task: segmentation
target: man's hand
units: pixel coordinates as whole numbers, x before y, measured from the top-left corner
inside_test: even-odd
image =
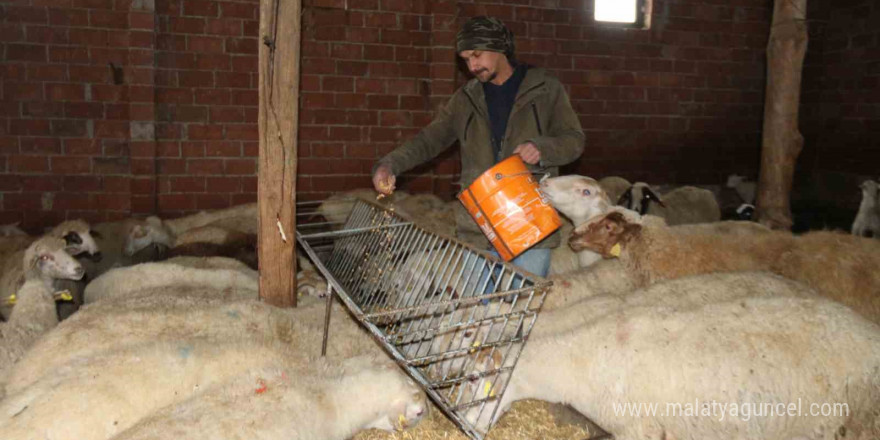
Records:
[[[375,190],[381,194],[387,195],[391,195],[395,189],[396,177],[391,171],[390,167],[387,165],[381,165],[376,170],[373,176],[372,180]]]
[[[519,154],[524,162],[528,163],[533,165],[538,163],[541,158],[541,154],[534,143],[530,142],[526,142],[517,146],[512,153]]]

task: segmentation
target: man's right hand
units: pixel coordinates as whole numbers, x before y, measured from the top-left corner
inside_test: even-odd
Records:
[[[387,165],[381,165],[376,170],[372,179],[373,184],[376,191],[382,194],[391,195],[395,189],[396,177],[391,171],[390,167]]]

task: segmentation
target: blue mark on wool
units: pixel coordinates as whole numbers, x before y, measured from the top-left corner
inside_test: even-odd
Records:
[[[240,317],[239,312],[234,310],[232,311],[227,311],[226,313],[229,317],[237,319]]]
[[[180,357],[185,359],[189,357],[191,353],[193,348],[190,346],[184,346],[186,347],[182,347],[179,349],[179,353]]]

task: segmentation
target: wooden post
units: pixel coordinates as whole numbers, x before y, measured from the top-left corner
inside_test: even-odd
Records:
[[[259,66],[259,164],[258,193],[260,224],[259,236],[260,296],[265,302],[281,307],[296,306],[295,178],[296,174],[300,53],[300,22],[301,0],[260,0]]]
[[[805,18],[806,0],[776,0],[767,50],[768,65],[762,145],[761,165],[756,203],[757,221],[775,229],[790,229],[793,223],[790,205],[790,198],[796,161],[803,147],[803,138],[798,129],[798,115],[802,68],[808,40]]]

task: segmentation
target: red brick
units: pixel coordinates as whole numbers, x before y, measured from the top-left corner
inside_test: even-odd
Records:
[[[235,193],[241,191],[241,182],[239,177],[206,177],[206,186],[212,193]]]
[[[204,87],[208,88],[214,86],[214,75],[209,71],[180,71],[178,74],[178,82],[181,87]],[[191,102],[191,98],[189,100],[185,102]],[[174,100],[169,102],[175,102]]]
[[[131,178],[126,176],[127,177],[112,176],[108,176],[103,178],[103,186],[105,191],[109,193],[129,193],[131,188]]]
[[[231,56],[224,54],[197,54],[195,66],[199,69],[208,70],[229,70]]]
[[[256,173],[257,168],[255,159],[225,159],[225,173],[229,175],[251,175]]]
[[[259,142],[242,142],[243,154],[241,154],[245,157],[258,157],[259,153]]]
[[[180,145],[180,152],[181,156],[186,157],[204,157],[206,148],[205,142],[182,142]]]
[[[48,21],[47,9],[39,7],[15,6],[6,3],[5,8],[5,16],[4,21],[12,22],[35,23],[47,23]]]
[[[258,126],[251,124],[237,124],[235,125],[226,125],[226,138],[232,140],[258,140]]]
[[[121,139],[128,138],[130,131],[130,126],[128,121],[99,121],[94,122],[95,137],[100,137]]]
[[[221,18],[219,19],[208,19],[206,24],[205,33],[214,35],[235,36],[242,36],[242,21],[237,19]]]
[[[190,104],[193,102],[193,92],[191,89],[175,88],[156,88],[156,102],[161,103],[167,103]]]
[[[46,46],[41,45],[23,44],[6,44],[6,61],[47,62],[47,55]]]
[[[133,164],[129,167],[128,158],[96,157],[94,160],[93,174],[99,174],[103,175],[114,174],[129,174],[133,168]],[[152,163],[152,158],[148,161]]]
[[[68,29],[66,28],[39,26],[29,25],[31,26],[27,26],[27,41],[31,43],[62,44],[69,44]]]
[[[104,117],[104,105],[100,103],[83,102],[73,103],[68,102],[64,104],[64,113],[67,118],[76,118],[95,119]]]
[[[232,63],[232,70],[238,72],[258,72],[258,57],[252,56],[247,56],[239,55],[237,56],[231,57]]]
[[[195,140],[216,140],[223,139],[223,127],[219,125],[201,125],[191,124],[187,127],[188,139]]]
[[[38,136],[43,135],[49,135],[53,134],[48,120],[40,119],[42,120],[28,119],[11,119],[10,122],[9,134],[14,135],[34,135]]]
[[[87,132],[86,121],[82,120],[66,120],[64,119],[60,120],[56,119],[51,121],[51,134],[57,136],[82,137],[86,136]]]
[[[238,18],[254,20],[258,19],[258,7],[253,4],[231,3],[222,3],[221,15],[222,17],[231,18]]]
[[[130,50],[120,49],[93,48],[95,47],[89,49],[89,61],[93,64],[101,64],[106,65],[110,63],[120,66],[127,64],[131,59],[131,55]]]
[[[40,193],[9,193],[4,195],[4,208],[7,210],[12,210],[21,212],[30,211],[42,211],[41,200]]]
[[[258,51],[257,40],[253,38],[226,38],[226,53],[232,53],[237,54],[241,53],[246,54],[257,54]]]
[[[331,46],[331,55],[333,58],[350,59],[354,59],[359,60],[363,59],[363,46],[359,44],[341,43],[333,43]]]
[[[205,105],[228,105],[230,102],[230,91],[226,90],[212,89],[199,89],[195,91],[195,103]]]
[[[160,212],[187,210],[191,210],[196,209],[195,200],[195,195],[191,194],[160,194],[158,197],[158,208]]]
[[[259,100],[257,90],[232,90],[230,94],[231,94],[232,105],[248,105],[255,106],[259,104]]]
[[[91,156],[98,155],[102,153],[101,145],[97,141],[97,139],[64,139],[64,155],[89,155]]]
[[[215,77],[217,87],[228,88],[250,88],[251,84],[250,85],[251,74],[247,73],[227,72],[216,72]]]
[[[91,159],[87,157],[61,157],[55,156],[51,158],[51,168],[53,173],[60,174],[88,174],[91,170]]]
[[[210,107],[210,121],[214,123],[223,122],[244,122],[244,113],[242,108],[236,107]]]
[[[88,11],[84,10],[74,10],[67,8],[60,9],[50,8],[48,10],[49,25],[83,27],[88,26]]]
[[[207,53],[223,53],[224,49],[224,39],[219,37],[209,37],[205,36],[189,35],[187,38],[187,48],[189,51],[196,52],[200,54]]]
[[[369,95],[367,98],[368,107],[372,109],[394,109],[398,108],[398,95]]]
[[[189,159],[186,166],[188,174],[199,175],[219,175],[223,174],[223,160],[219,159]]]
[[[185,0],[183,3],[183,15],[190,16],[197,16],[216,17],[219,12],[219,6],[217,2],[211,1]]]
[[[28,102],[23,103],[22,116],[40,118],[60,118],[64,116],[64,104],[59,102]]]
[[[131,29],[154,29],[155,25],[154,19],[155,15],[151,13],[145,12],[129,12],[129,23]]]
[[[205,150],[205,156],[212,157],[237,157],[241,156],[241,145],[237,142],[207,142]]]
[[[89,22],[92,27],[115,28],[126,28],[128,24],[128,12],[115,12],[100,10],[89,10]]]
[[[169,192],[204,192],[206,188],[206,179],[203,177],[168,177],[169,187]]]
[[[101,178],[97,176],[63,176],[63,190],[70,192],[93,192],[102,190]]]

